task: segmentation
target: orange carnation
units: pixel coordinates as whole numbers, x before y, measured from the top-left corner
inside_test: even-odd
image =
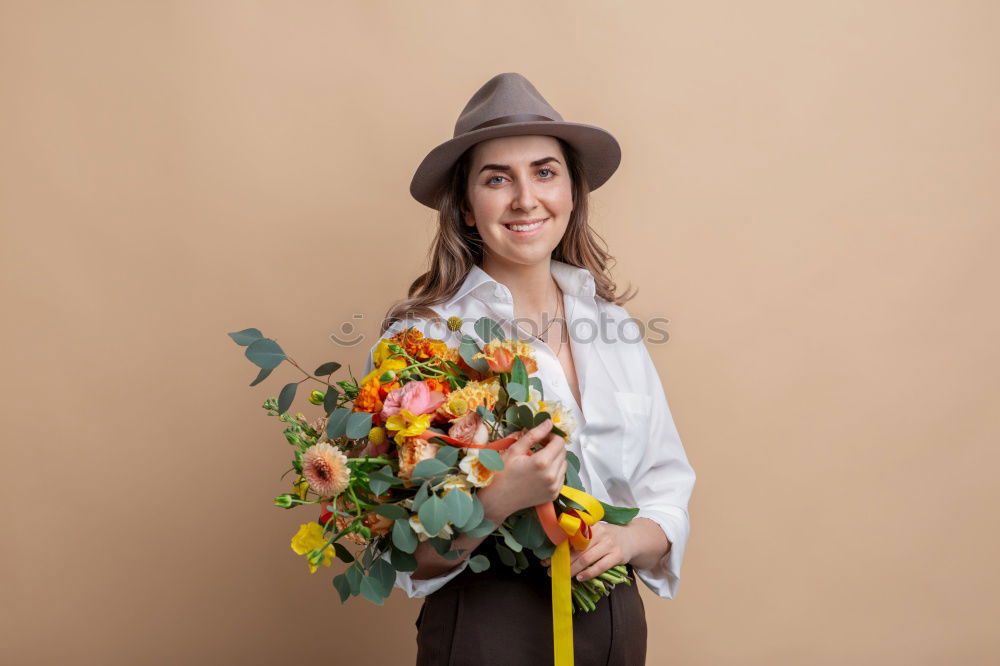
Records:
[[[380,394],[380,384],[377,378],[373,378],[362,385],[358,395],[355,399],[353,405],[353,411],[358,412],[368,412],[377,414],[382,411],[383,403],[381,398],[385,396]]]

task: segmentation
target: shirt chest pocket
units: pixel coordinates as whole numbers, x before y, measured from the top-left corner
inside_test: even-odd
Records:
[[[652,398],[644,393],[618,391],[614,391],[615,404],[621,416],[621,427],[618,431],[621,437],[621,458],[622,472],[625,479],[629,478],[633,475],[645,449],[649,444]]]

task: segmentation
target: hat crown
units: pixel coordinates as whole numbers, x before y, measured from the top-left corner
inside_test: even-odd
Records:
[[[547,121],[563,121],[562,117],[544,98],[527,78],[517,72],[508,72],[496,75],[484,84],[471,98],[457,119],[453,137],[486,127],[516,122]]]

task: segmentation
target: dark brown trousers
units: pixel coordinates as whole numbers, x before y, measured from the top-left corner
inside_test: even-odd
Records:
[[[530,568],[518,574],[498,563],[490,537],[477,551],[491,558],[491,568],[478,574],[467,568],[443,587],[425,598],[417,620],[417,666],[551,666],[553,662],[551,590],[551,579],[535,558],[528,553]],[[647,631],[644,609],[635,575],[628,566],[632,585],[620,584],[590,612],[577,611],[573,616],[575,666],[645,666]]]

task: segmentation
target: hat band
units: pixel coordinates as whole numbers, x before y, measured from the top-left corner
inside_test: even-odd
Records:
[[[511,115],[503,116],[486,121],[466,131],[468,132],[475,131],[483,128],[502,124],[506,124],[518,122],[545,121],[553,121],[553,118],[542,115],[534,114],[515,114]]]

